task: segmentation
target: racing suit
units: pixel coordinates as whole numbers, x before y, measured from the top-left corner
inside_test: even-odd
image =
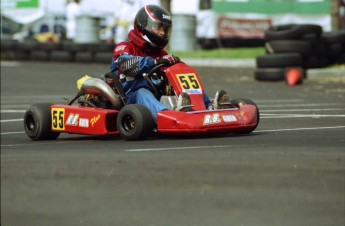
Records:
[[[163,49],[153,49],[147,46],[148,44],[140,36],[136,34],[134,30],[131,30],[128,35],[129,41],[119,43],[115,46],[113,54],[113,59],[110,70],[118,75],[124,89],[128,105],[129,104],[141,104],[147,107],[150,111],[155,121],[156,121],[158,112],[168,109],[164,105],[160,103],[154,95],[152,86],[142,76],[143,73],[148,73],[155,65],[155,59],[169,54]],[[213,104],[205,93],[204,98],[205,105],[207,108]]]

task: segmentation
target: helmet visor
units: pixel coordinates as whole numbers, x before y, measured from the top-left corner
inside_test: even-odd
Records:
[[[169,39],[171,32],[171,25],[170,23],[166,23],[161,21],[153,21],[149,19],[146,28],[147,30],[151,31],[157,35],[163,38],[168,39]]]

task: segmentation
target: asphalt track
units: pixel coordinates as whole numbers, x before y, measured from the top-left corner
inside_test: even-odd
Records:
[[[212,96],[219,87],[229,90],[232,97],[244,97],[256,101],[261,113],[260,125],[252,134],[242,136],[228,135],[212,137],[186,138],[151,138],[147,141],[127,142],[118,137],[104,137],[69,135],[61,135],[57,141],[32,142],[24,133],[22,120],[25,109],[31,104],[41,102],[64,103],[64,98],[71,98],[76,92],[75,80],[85,74],[97,76],[109,69],[107,65],[98,64],[63,63],[1,62],[1,226],[73,226],[77,225],[170,226],[344,226],[345,219],[345,69],[312,70],[302,85],[290,87],[283,82],[258,82],[253,79],[253,67],[233,68],[197,67],[207,92]]]

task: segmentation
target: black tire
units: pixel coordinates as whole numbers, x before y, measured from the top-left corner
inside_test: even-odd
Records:
[[[334,31],[326,32],[322,33],[322,35],[321,37],[324,43],[328,44],[339,43],[345,44],[345,30],[340,30],[338,31]]]
[[[312,55],[311,57],[314,57],[312,56],[316,57],[320,58],[325,57],[326,51],[326,46],[322,43],[318,43],[320,44],[313,45],[312,48]]]
[[[1,51],[12,50],[13,50],[17,47],[18,41],[14,40],[1,40]]]
[[[273,26],[268,29],[264,32],[266,41],[267,40],[274,40],[295,39],[300,39],[303,35],[310,34],[315,34],[319,38],[322,33],[322,27],[318,25],[310,24],[303,24],[299,25],[295,24],[287,24],[285,25],[279,25]]]
[[[51,61],[66,62],[73,61],[74,59],[73,55],[71,52],[67,51],[59,50],[54,51],[56,50],[52,51],[50,55],[50,59]]]
[[[61,50],[62,48],[62,44],[60,43],[51,42],[47,42],[45,43],[40,43],[39,47],[40,49],[49,51],[56,50]]]
[[[328,45],[324,48],[326,48],[326,56],[327,58],[331,58],[333,59],[339,56],[343,53],[343,51],[341,43],[333,43],[329,45]]]
[[[303,62],[303,60],[300,54],[296,53],[277,53],[275,54],[268,54],[256,57],[256,63],[258,68],[271,68],[284,67],[297,66],[301,66]]]
[[[340,55],[335,59],[334,63],[337,64],[345,64],[345,53],[344,53]]]
[[[299,26],[302,32],[301,32],[303,37],[303,35],[311,34],[315,34],[318,37],[320,37],[323,31],[322,27],[320,25],[312,24],[299,24],[301,25],[296,25]]]
[[[307,42],[312,46],[318,45],[321,41],[320,36],[319,38],[316,34],[308,33],[310,34],[306,34],[302,35],[301,39],[300,40]]]
[[[49,55],[47,51],[43,50],[34,50],[31,52],[30,59],[31,60],[44,61],[48,61],[49,59]]]
[[[112,59],[111,55],[111,51],[110,54],[106,52],[95,52],[94,58],[94,62],[103,63],[107,64],[110,63],[111,63]]]
[[[299,53],[304,56],[307,57],[311,55],[311,46],[308,42],[297,40],[276,40],[274,41],[270,41],[265,43],[265,45],[267,52],[272,53]]]
[[[101,52],[112,53],[114,49],[114,45],[113,44],[101,43],[90,43],[87,48],[89,50],[87,51],[94,52]]]
[[[256,68],[254,72],[255,79],[259,81],[281,81],[285,79],[285,68]]]
[[[90,52],[76,52],[75,57],[75,61],[80,62],[93,62],[93,54]]]
[[[259,109],[255,103],[255,102],[249,99],[241,98],[235,98],[230,101],[232,105],[237,106],[235,107],[240,107],[242,105],[254,105],[256,107],[257,115],[257,122],[255,126],[254,127],[247,130],[241,131],[240,134],[246,134],[250,133],[256,129],[258,125],[260,120],[260,116]]]
[[[284,25],[279,25],[273,26],[268,29],[264,31],[264,36],[266,40],[275,40],[294,39],[299,39],[302,35],[302,31],[301,27],[294,24],[288,24]]]
[[[151,113],[145,106],[137,104],[130,104],[132,105],[127,105],[122,108],[119,113],[117,117],[117,127],[120,133],[121,137],[127,140],[133,141],[134,140],[142,140],[147,138],[153,131],[155,124],[153,117]]]
[[[35,50],[39,48],[39,42],[35,40],[28,40],[30,41],[19,42],[17,45],[18,49],[24,51],[31,51]]]
[[[45,103],[41,103],[39,104],[31,105],[24,115],[24,128],[27,135],[29,137],[33,140],[53,140],[57,138],[60,134],[61,133],[57,132],[51,131],[51,117],[50,106],[53,104]]]
[[[64,42],[62,42],[62,50],[74,52],[85,51],[87,51],[88,44],[86,43],[80,43],[80,44],[72,42],[66,41]]]

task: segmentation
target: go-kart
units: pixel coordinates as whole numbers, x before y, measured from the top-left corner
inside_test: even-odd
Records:
[[[156,124],[151,113],[145,106],[137,104],[128,104],[119,79],[114,73],[107,73],[101,78],[84,77],[78,80],[78,94],[65,104],[55,104],[43,103],[31,105],[24,115],[24,126],[27,136],[34,140],[49,140],[56,139],[62,133],[90,135],[119,135],[126,140],[142,140],[153,134],[182,136],[191,135],[231,133],[240,134],[251,133],[259,124],[259,109],[253,101],[242,98],[232,99],[228,104],[229,108],[220,110],[207,110],[203,99],[204,87],[195,69],[181,62],[169,67],[163,64],[157,65],[148,73],[143,75],[152,86],[156,97],[169,109],[157,113]],[[184,91],[190,95],[192,112],[174,111],[177,104],[177,97]],[[156,85],[153,80],[159,80],[160,84]]]

